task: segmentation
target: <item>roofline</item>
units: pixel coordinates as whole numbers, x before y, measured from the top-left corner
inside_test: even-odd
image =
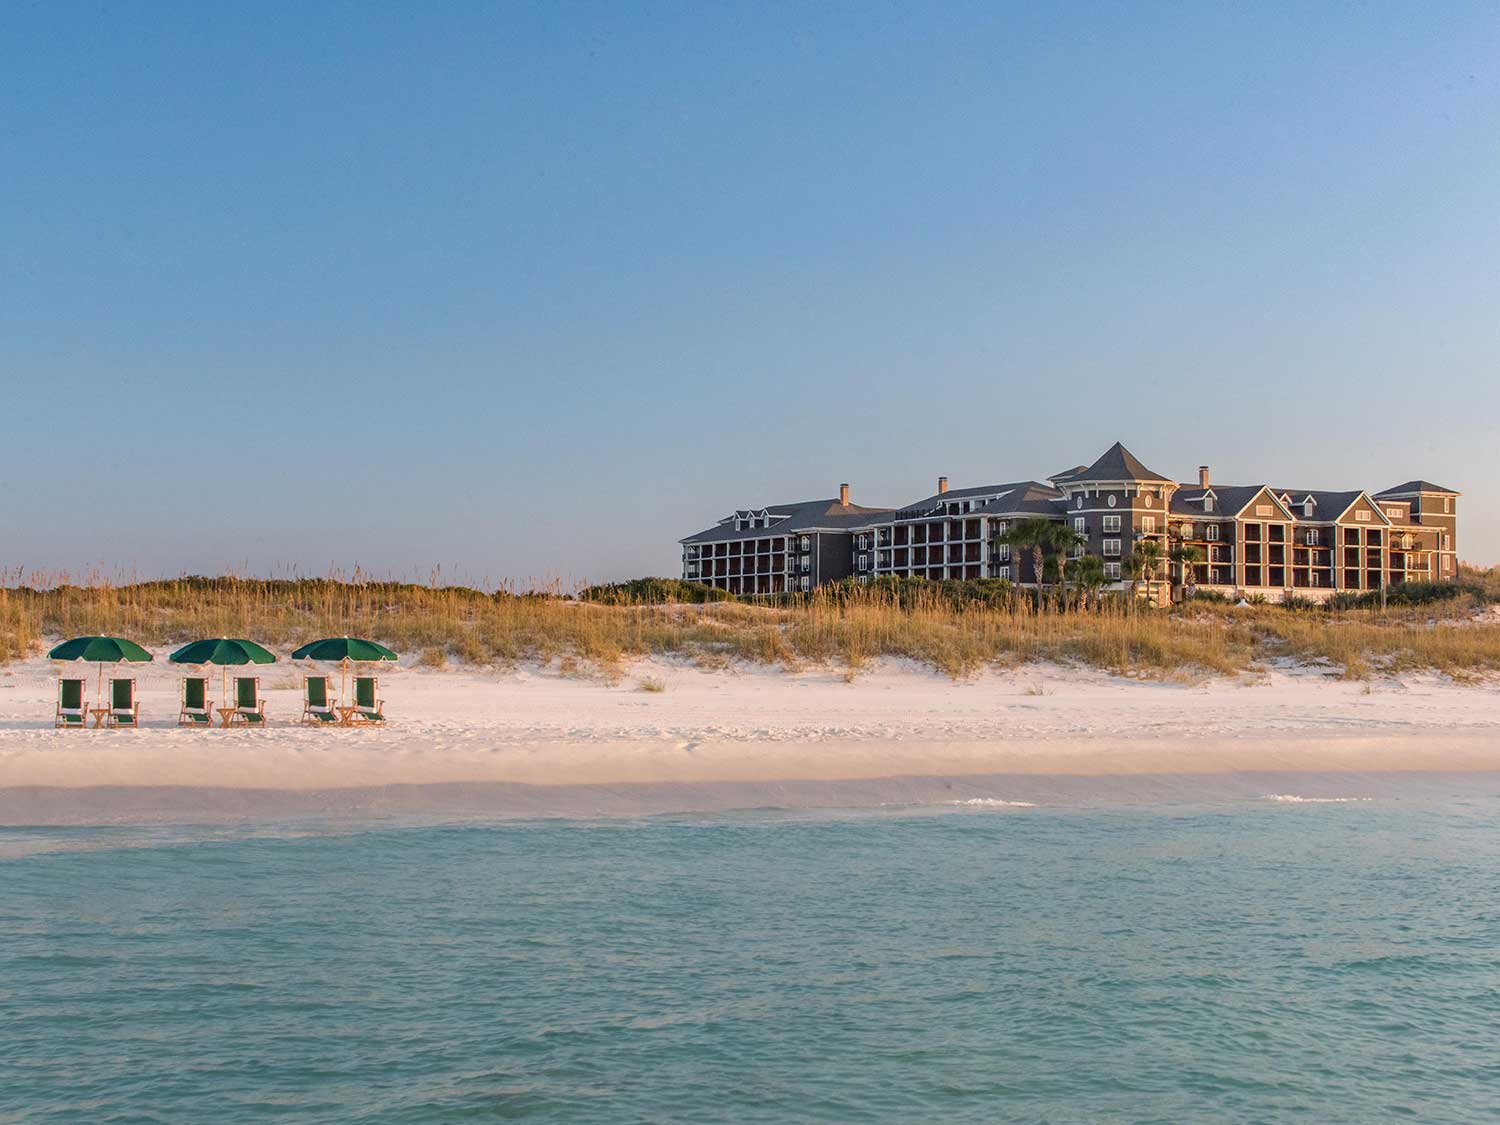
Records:
[[[1381,520],[1387,526],[1391,526],[1392,522],[1380,508],[1378,502],[1362,489],[1338,515],[1333,522],[1337,523],[1354,508],[1360,499],[1364,499],[1375,509]]]
[[[1296,517],[1281,500],[1275,490],[1266,485],[1257,486],[1257,491],[1251,495],[1242,507],[1234,512],[1232,518],[1238,520],[1262,493],[1268,494],[1276,505],[1290,521],[1296,523]]]

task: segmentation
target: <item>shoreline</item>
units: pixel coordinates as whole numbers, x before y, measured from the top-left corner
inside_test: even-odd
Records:
[[[404,784],[316,789],[154,786],[0,787],[0,827],[12,831],[70,827],[215,826],[314,823],[398,827],[497,820],[605,820],[677,815],[724,815],[743,812],[838,816],[961,813],[1014,813],[1164,806],[1192,807],[1250,801],[1282,805],[1369,804],[1377,802],[1500,798],[1500,768],[1469,772],[1433,770],[1291,771],[1255,770],[1218,773],[905,775],[838,781],[688,782],[552,785],[497,782]]]

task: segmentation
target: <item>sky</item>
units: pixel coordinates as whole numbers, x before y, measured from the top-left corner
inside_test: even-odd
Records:
[[[833,495],[848,480],[855,503],[896,507],[931,493],[941,473],[957,487],[1046,476],[1095,457],[1118,438],[1154,469],[1190,481],[1204,462],[1217,482],[1377,490],[1417,476],[1460,490],[1460,556],[1500,563],[1500,18],[1492,4],[367,4],[15,4],[0,22],[0,568],[113,576],[364,573],[491,585],[594,581],[679,572],[678,539],[739,508]]]

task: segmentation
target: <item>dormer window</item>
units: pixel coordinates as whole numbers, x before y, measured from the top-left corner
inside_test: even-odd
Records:
[[[1203,499],[1204,510],[1206,513],[1210,513],[1214,511],[1214,497],[1211,495],[1205,495]]]
[[[1312,518],[1314,514],[1314,502],[1310,499],[1306,499],[1302,505],[1304,518]]]

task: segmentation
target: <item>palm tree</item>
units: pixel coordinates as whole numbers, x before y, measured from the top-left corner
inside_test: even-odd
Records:
[[[1056,577],[1059,608],[1063,608],[1066,597],[1066,589],[1068,556],[1086,545],[1088,539],[1065,524],[1050,524],[1046,546],[1052,553],[1053,571]]]
[[[1131,583],[1131,596],[1127,601],[1130,611],[1134,612],[1139,591],[1139,583],[1146,569],[1145,561],[1140,551],[1135,551],[1122,560],[1122,571]]]
[[[1137,584],[1142,578],[1146,582],[1148,597],[1151,591],[1151,585],[1164,556],[1160,542],[1154,539],[1142,539],[1138,543],[1133,553],[1126,561],[1130,568],[1133,583]]]
[[[1172,562],[1178,566],[1186,597],[1191,598],[1195,592],[1196,582],[1195,564],[1204,561],[1205,555],[1202,548],[1193,544],[1181,543],[1172,550],[1169,557]]]
[[[996,539],[996,543],[1006,545],[1017,551],[1030,550],[1034,576],[1038,593],[1038,602],[1040,606],[1045,555],[1057,525],[1043,517],[1032,517],[1018,521]]]
[[[1097,609],[1098,594],[1106,582],[1103,560],[1094,555],[1085,555],[1068,561],[1066,565],[1067,576],[1074,585],[1080,608],[1088,608],[1092,602]]]

